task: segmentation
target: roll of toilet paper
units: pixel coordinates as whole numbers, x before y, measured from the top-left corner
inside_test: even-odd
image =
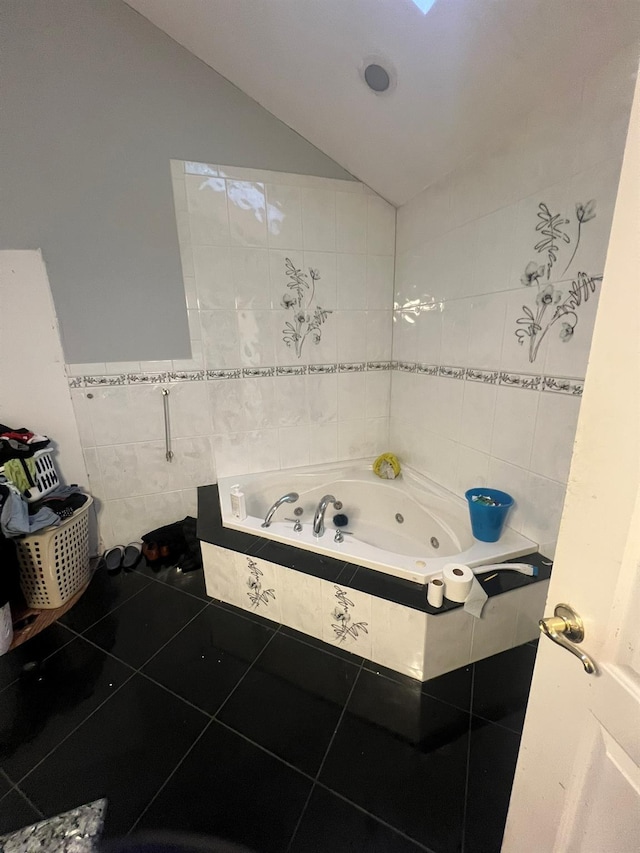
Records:
[[[467,565],[452,563],[446,565],[443,570],[444,590],[444,594],[447,599],[456,602],[464,602],[466,599],[473,585],[474,575],[472,571]]]
[[[443,602],[444,588],[444,581],[440,578],[434,578],[428,583],[427,600],[430,605],[436,608],[441,607]]]

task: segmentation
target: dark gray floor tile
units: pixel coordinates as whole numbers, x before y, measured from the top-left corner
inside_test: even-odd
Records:
[[[366,813],[319,786],[316,786],[289,851],[291,853],[363,853],[416,853],[424,848],[408,840]]]
[[[206,726],[207,717],[142,676],[135,676],[90,717],[22,781],[21,786],[25,793],[45,815],[54,815],[101,797],[108,797],[105,831],[106,836],[123,836]]]
[[[138,832],[165,831],[197,833],[213,838],[222,838],[240,844],[260,853],[282,853],[287,847],[311,788],[312,782],[280,761],[214,721],[183,762],[144,815],[137,828]]]
[[[107,651],[134,667],[140,667],[199,612],[206,606],[205,602],[171,589],[162,584],[151,581],[141,592],[128,600],[116,611],[106,616],[86,632],[86,637]]]
[[[358,672],[358,666],[277,633],[219,713],[219,718],[228,725],[273,752],[304,772],[314,775],[319,768]]]
[[[273,630],[266,622],[256,623],[219,607],[212,605],[204,609],[157,654],[143,667],[143,672],[210,714],[216,711],[273,634]]]

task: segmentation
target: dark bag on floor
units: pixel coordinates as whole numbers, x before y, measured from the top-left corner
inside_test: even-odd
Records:
[[[195,518],[188,516],[181,521],[164,526],[143,535],[141,540],[148,545],[155,544],[161,548],[168,548],[168,559],[179,566],[183,572],[193,571],[202,567],[202,560],[199,540],[196,535],[196,527],[197,523]]]

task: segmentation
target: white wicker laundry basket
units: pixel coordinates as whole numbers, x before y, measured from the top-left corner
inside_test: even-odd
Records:
[[[89,496],[87,502],[70,517],[62,522],[59,527],[50,527],[16,541],[18,559],[20,570],[20,585],[28,607],[40,609],[54,609],[61,606],[80,590],[90,579],[88,526],[89,510],[93,500]]]

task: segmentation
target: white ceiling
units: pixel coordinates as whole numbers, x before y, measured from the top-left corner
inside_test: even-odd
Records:
[[[426,16],[409,0],[127,0],[128,4],[391,202],[398,205],[510,131],[518,119],[539,105],[580,87],[585,74],[637,39],[640,32],[639,0],[438,0]],[[366,88],[358,72],[364,57],[382,57],[398,71],[395,91],[379,96]]]

